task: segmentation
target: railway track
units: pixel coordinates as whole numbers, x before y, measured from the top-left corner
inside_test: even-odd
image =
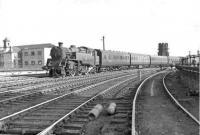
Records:
[[[189,114],[185,115],[185,112],[180,111],[180,107],[181,108],[185,111],[185,109],[178,104],[174,99],[167,89],[165,83],[165,76],[163,73],[159,75],[158,76],[159,73],[149,77],[143,81],[137,89],[135,97],[133,101],[132,122],[132,135],[140,134],[143,135],[143,134],[148,135],[155,134],[153,135],[167,134],[165,135],[172,134],[179,134],[183,135],[192,134],[197,135],[199,130],[199,121],[194,120],[194,118]],[[189,117],[186,116],[188,115]]]
[[[25,88],[37,85],[42,84],[42,86],[46,84],[43,83],[50,83],[50,82],[52,83],[56,82],[54,83],[61,81],[66,81],[72,79],[86,78],[91,75],[87,75],[83,76],[77,76],[73,77],[59,78],[32,78],[32,77],[27,79],[27,77],[19,79],[14,80],[10,81],[1,82],[0,87],[5,89],[3,90],[5,91],[9,91],[9,90]],[[101,73],[99,74],[93,75],[94,76],[101,76],[105,74],[110,74],[108,73]],[[55,84],[51,84],[53,85]]]
[[[79,130],[73,132],[79,132],[82,128],[81,124],[76,124],[77,121],[81,123],[89,120],[83,117],[87,115],[86,112],[90,110],[92,106],[96,101],[103,96],[108,95],[118,95],[114,91],[121,88],[122,84],[131,82],[138,79],[134,76],[128,76],[111,79],[112,81],[109,80],[91,85],[87,87],[74,91],[65,94],[33,106],[5,117],[0,119],[1,125],[1,133],[6,134],[36,134],[42,132],[39,134],[44,134],[56,131],[58,131],[57,129],[63,128],[62,125],[67,123],[69,118],[72,123],[72,114],[75,114],[75,112],[82,112],[84,113],[79,113],[75,116],[79,116],[81,114],[85,114],[82,118],[74,119],[73,120],[74,123],[67,125],[72,128],[74,124],[76,129],[78,125]],[[117,102],[121,101],[119,99],[116,101],[123,109],[123,103],[127,103],[126,99],[123,100],[121,104]],[[61,134],[69,130],[58,130],[63,131]],[[81,111],[80,110],[81,108],[85,108]]]
[[[41,90],[44,91],[48,89],[48,91],[55,90],[59,89],[60,92],[62,88],[71,87],[83,84],[86,85],[92,83],[94,82],[92,81],[101,81],[103,78],[103,80],[107,78],[112,78],[114,74],[106,74],[108,75],[100,76],[87,76],[87,80],[86,81],[86,77],[75,78],[69,79],[56,80],[56,82],[52,83],[47,80],[47,82],[43,84],[34,86],[31,86],[24,88],[17,89],[4,91],[0,92],[0,96],[1,98],[0,103],[12,99],[19,97],[23,97],[36,94],[41,92]],[[116,73],[117,76],[115,77],[122,75],[127,73]]]
[[[65,82],[65,85],[58,85],[51,88],[43,89],[39,91],[27,93],[23,93],[23,94],[18,92],[14,94],[18,94],[17,96],[6,98],[8,99],[2,99],[1,97],[0,104],[0,117],[2,117],[8,115],[12,113],[28,107],[53,98],[63,94],[71,92],[73,90],[74,90],[85,87],[88,85],[90,85],[104,81],[114,78],[121,77],[123,77],[123,75],[128,75],[125,73],[119,73],[115,74],[110,74],[103,76],[94,76],[86,79],[80,80],[76,80],[76,82],[73,81],[69,82]]]
[[[68,80],[72,78],[74,79],[79,78],[85,78],[89,76],[90,76],[92,75],[87,75],[83,76],[68,77],[64,78],[43,78],[27,77],[5,77],[5,78],[3,77],[0,81],[0,88],[4,90],[0,90],[1,93],[1,91],[12,90],[18,88],[22,88],[30,86],[34,86],[38,84],[41,84],[47,82],[55,82],[63,80]],[[101,76],[105,74],[110,74],[108,73],[110,72],[105,72],[107,73],[100,73],[93,75],[92,76]],[[129,71],[123,71],[126,72],[131,72]],[[150,70],[148,69],[143,69],[146,70]],[[115,72],[119,72],[121,71],[117,71]],[[112,72],[110,73],[111,74],[112,74]],[[136,70],[135,71],[136,73]]]
[[[0,91],[0,96],[1,98],[0,103],[9,99],[11,99],[15,97],[19,97],[32,95],[37,93],[41,90],[46,91],[43,89],[48,89],[48,91],[56,90],[59,88],[56,86],[60,86],[60,88],[58,89],[62,89],[68,87],[73,87],[75,85],[80,84],[81,81],[85,81],[87,77],[87,79],[97,79],[102,76],[113,76],[111,75],[116,73],[110,73],[108,74],[99,74],[91,76],[83,76],[71,78],[62,78],[42,80],[43,81],[39,80],[41,84],[35,84],[31,83],[31,86],[24,87],[22,88],[14,87],[13,89],[9,90]],[[115,72],[117,73],[121,74],[119,73],[121,72]],[[79,81],[78,83],[75,81]],[[148,72],[148,69],[147,71],[144,72]],[[129,70],[128,74],[130,72]],[[122,75],[123,73],[123,72],[121,73]],[[125,71],[124,73],[126,73]]]

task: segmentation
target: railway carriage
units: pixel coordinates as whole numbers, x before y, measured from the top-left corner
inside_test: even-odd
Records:
[[[131,62],[131,66],[135,66],[140,68],[141,67],[149,67],[150,65],[150,56],[149,55],[139,54],[134,53],[130,53],[131,60],[130,64]]]
[[[161,67],[169,65],[168,64],[168,60],[167,56],[151,56],[150,59],[150,65],[153,66],[161,66]]]
[[[108,70],[119,69],[130,66],[130,54],[128,53],[116,51],[111,51],[97,50],[97,54],[99,57],[99,69],[104,68]]]

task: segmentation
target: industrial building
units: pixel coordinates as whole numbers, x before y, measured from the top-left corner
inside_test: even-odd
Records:
[[[158,49],[158,56],[169,56],[169,50],[168,52],[169,47],[168,49],[168,43],[159,43],[158,46],[159,44]]]

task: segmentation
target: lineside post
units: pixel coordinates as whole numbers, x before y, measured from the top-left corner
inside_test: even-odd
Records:
[[[138,76],[140,82],[141,80],[141,71],[142,70],[138,69]]]

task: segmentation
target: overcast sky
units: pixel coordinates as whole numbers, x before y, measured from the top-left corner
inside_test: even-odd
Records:
[[[72,44],[79,46],[87,46],[93,48],[102,48],[102,43],[101,39],[104,34],[106,49],[147,54],[157,54],[158,44],[160,42],[167,42],[169,45],[169,49],[170,55],[177,56],[183,56],[187,55],[189,50],[195,55],[200,47],[200,0],[0,0],[0,46],[4,45],[2,41],[6,36],[10,39],[12,45],[20,45],[40,43],[52,43],[57,45],[57,42],[62,41],[66,47]]]

